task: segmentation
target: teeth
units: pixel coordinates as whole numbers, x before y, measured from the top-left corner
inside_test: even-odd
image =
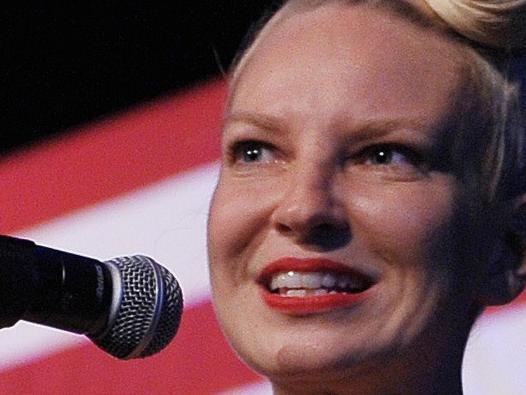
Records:
[[[303,273],[298,277],[301,277],[301,281],[302,285],[303,288],[312,289],[317,289],[321,287],[324,275],[320,273]]]
[[[306,296],[307,292],[306,290],[302,289],[290,289],[286,291],[284,295],[288,297],[302,297]]]
[[[347,287],[349,284],[349,282],[347,277],[343,277],[339,276],[337,282],[337,284],[338,288],[343,289],[347,288]]]
[[[331,288],[335,286],[337,280],[336,277],[330,274],[325,274],[322,281],[322,286],[326,288]]]
[[[319,289],[312,290],[308,289],[280,289],[280,294],[281,296],[292,297],[300,297],[311,296],[324,295],[329,293],[327,289],[321,288]]]
[[[309,295],[314,293],[309,291],[320,292],[317,294],[322,294],[334,292],[335,290],[330,288],[336,288],[340,290],[360,290],[366,287],[367,284],[359,278],[351,277],[344,274],[340,274],[317,272],[312,272],[306,273],[300,272],[291,271],[279,273],[272,277],[269,287],[271,291],[275,291],[280,290],[280,294],[288,296],[304,296],[307,290]],[[298,295],[295,291],[299,291]]]
[[[302,278],[296,272],[290,271],[289,272],[281,273],[273,277],[269,287],[272,291],[276,290],[280,288],[302,288]]]

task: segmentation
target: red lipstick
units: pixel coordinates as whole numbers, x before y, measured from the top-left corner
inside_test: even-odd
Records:
[[[259,276],[258,281],[261,287],[262,298],[267,305],[272,308],[288,314],[301,315],[320,313],[339,309],[352,307],[362,301],[369,295],[369,291],[374,283],[372,278],[341,263],[326,259],[302,259],[286,257],[273,262],[266,266]],[[297,272],[306,273],[310,272],[327,273],[335,275],[344,275],[366,285],[362,289],[356,292],[332,292],[320,295],[309,294],[304,296],[289,296],[271,291],[269,286],[273,276],[289,272]]]

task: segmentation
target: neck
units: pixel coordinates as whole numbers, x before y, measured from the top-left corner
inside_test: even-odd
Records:
[[[426,347],[418,347],[404,358],[394,355],[388,358],[383,357],[371,362],[352,367],[348,370],[339,372],[336,370],[327,374],[318,374],[310,372],[297,378],[288,377],[283,380],[272,380],[273,391],[275,395],[321,395],[346,395],[350,394],[371,395],[440,395],[444,394],[453,395],[462,395],[461,369],[464,347],[457,344],[445,351],[439,352],[427,352]]]
[[[395,370],[390,375],[369,373],[364,374],[358,378],[350,376],[341,378],[333,381],[320,378],[314,382],[310,380],[281,383],[275,381],[272,385],[274,395],[346,395],[350,394],[371,395],[439,395],[445,394],[454,395],[463,395],[460,368],[454,371],[452,367],[448,366],[437,371],[437,368],[430,368],[425,376],[409,377]]]

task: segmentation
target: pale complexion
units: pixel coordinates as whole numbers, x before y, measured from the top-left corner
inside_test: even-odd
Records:
[[[209,227],[209,247],[211,278],[217,312],[226,334],[235,349],[253,368],[270,378],[277,393],[405,393],[461,393],[460,368],[463,347],[476,307],[477,266],[481,258],[467,240],[478,243],[482,228],[471,220],[479,198],[464,186],[462,171],[451,162],[448,149],[464,88],[463,66],[456,45],[385,10],[334,4],[285,17],[261,41],[239,73],[227,111],[223,139],[223,166],[211,208]],[[283,257],[330,258],[369,275],[376,281],[367,298],[351,307],[301,315],[287,314],[270,307],[262,300],[258,278],[262,270],[271,262]],[[325,241],[324,235],[338,241],[333,243]]]

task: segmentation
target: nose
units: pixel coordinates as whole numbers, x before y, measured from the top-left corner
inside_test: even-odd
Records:
[[[292,239],[296,243],[313,249],[325,251],[337,249],[344,246],[350,241],[351,235],[350,223],[344,203],[338,198],[336,181],[337,177],[333,172],[311,167],[311,169],[300,170],[289,182],[287,189],[272,214],[273,227],[281,234]]]

